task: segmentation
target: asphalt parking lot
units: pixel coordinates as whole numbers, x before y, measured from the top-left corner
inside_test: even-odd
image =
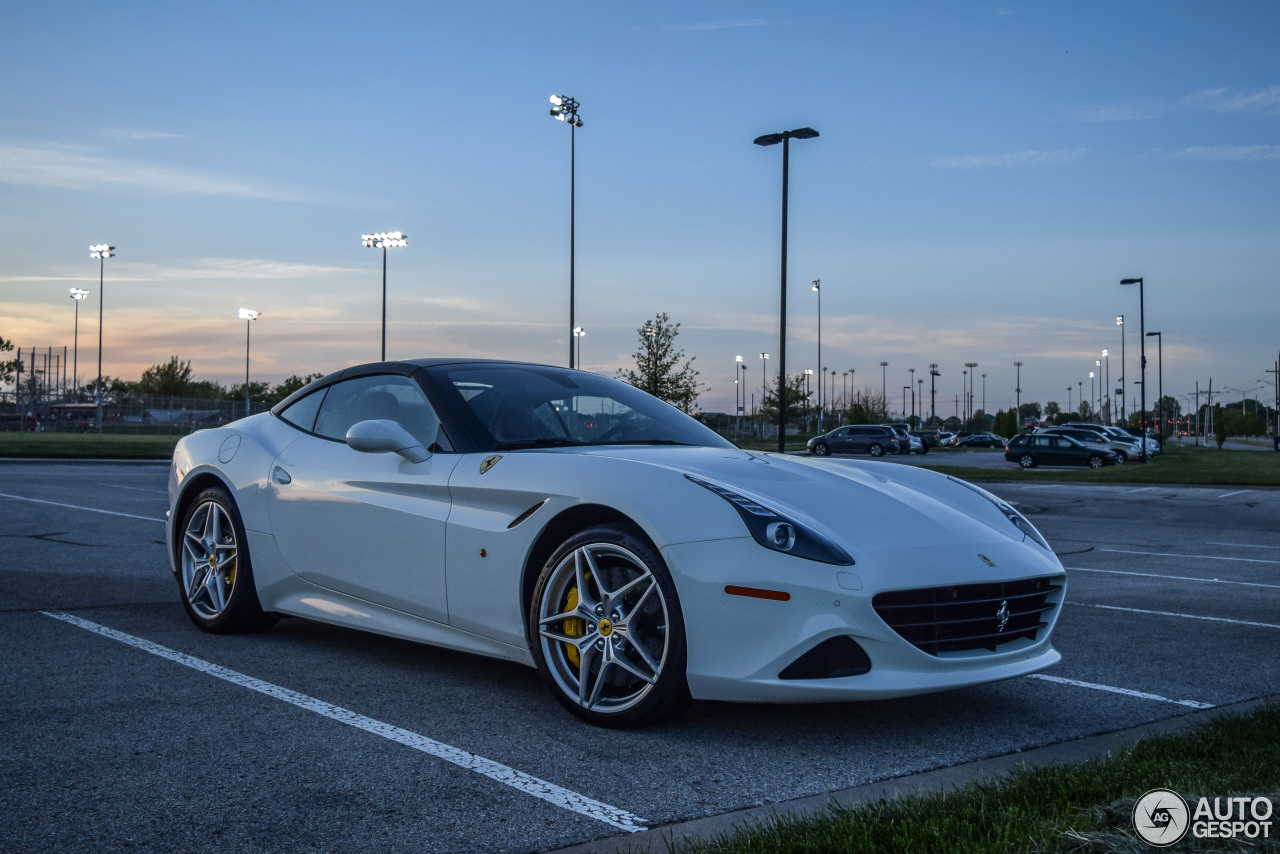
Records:
[[[1054,640],[1065,661],[1044,675],[921,698],[869,703],[787,707],[702,703],[674,722],[630,733],[592,729],[569,718],[543,689],[534,671],[514,665],[289,618],[261,635],[222,637],[200,633],[187,621],[166,563],[163,540],[165,466],[5,463],[0,465],[0,632],[5,651],[0,689],[6,737],[0,740],[0,848],[11,850],[268,851],[541,851],[671,822],[792,799],[1118,729],[1277,692],[1280,668],[1280,490],[1097,486],[1047,483],[990,484],[988,488],[1022,508],[1052,544],[1069,572],[1068,598]]]

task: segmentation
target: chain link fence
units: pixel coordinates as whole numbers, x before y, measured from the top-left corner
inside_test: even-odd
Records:
[[[246,416],[269,410],[272,404],[265,401],[235,401],[215,399],[107,394],[104,399],[102,409],[102,432],[115,434],[182,435],[198,429],[219,426]],[[91,400],[77,400],[61,395],[9,391],[0,393],[0,431],[97,432],[97,405]]]

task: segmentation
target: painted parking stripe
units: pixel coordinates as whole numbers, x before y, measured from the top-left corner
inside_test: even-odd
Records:
[[[1247,489],[1245,490],[1241,490],[1219,495],[1218,498],[1224,498],[1247,493],[1253,491]]]
[[[1209,541],[1205,544],[1212,545],[1247,548],[1276,549],[1280,549],[1280,545],[1245,544],[1240,543],[1218,542]]]
[[[1148,487],[1135,488],[1133,489],[1125,490],[1120,494],[1131,494],[1143,492],[1152,490],[1157,487]]]
[[[1196,709],[1206,709],[1213,708],[1213,704],[1203,703],[1198,701],[1171,699],[1158,695],[1129,689],[1070,679],[1043,674],[1030,674],[1028,678],[1119,694],[1136,698],[1175,704]]]
[[[112,488],[144,492],[162,495],[168,495],[167,491],[154,489],[134,487],[121,484],[100,483],[96,485]]]
[[[1239,562],[1247,562],[1271,564],[1280,564],[1280,560],[1254,559],[1237,557],[1194,555],[1171,553],[1164,553],[1144,551],[1098,548],[1099,552],[1117,553],[1152,556],[1162,556],[1202,560],[1219,560]]]
[[[114,511],[50,501],[3,493],[0,493],[0,498],[5,498],[78,510],[87,512],[91,512],[149,521],[164,523],[164,518],[148,517]]]
[[[1275,624],[1226,618],[1171,612],[1098,604],[1075,602],[1066,603],[1071,605],[1152,615],[1166,616],[1226,623],[1231,624],[1280,629],[1280,624]]]
[[[1214,578],[1206,578],[1124,571],[1076,567],[1066,567],[1069,571],[1113,574],[1167,579],[1210,583],[1214,583],[1275,589],[1280,589],[1280,584],[1270,584],[1255,582],[1238,581]]]
[[[644,820],[630,813],[496,762],[412,732],[194,657],[66,613],[43,611],[45,615],[240,686],[275,698],[330,719],[382,737],[483,775],[503,784],[562,808],[630,832],[646,830]]]

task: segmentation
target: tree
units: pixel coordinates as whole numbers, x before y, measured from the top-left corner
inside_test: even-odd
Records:
[[[676,350],[675,343],[680,323],[671,323],[668,314],[662,311],[652,320],[646,320],[638,330],[639,348],[633,355],[637,370],[618,370],[618,378],[688,413],[695,408],[700,391],[705,387],[697,379],[700,373],[691,367],[696,357],[685,358],[684,350]]]
[[[142,394],[167,397],[184,396],[191,381],[192,371],[189,361],[183,362],[175,355],[170,358],[169,362],[152,366],[144,371],[140,380],[137,384],[137,391]]]
[[[1155,419],[1163,421],[1160,428],[1160,440],[1164,440],[1174,432],[1181,414],[1180,405],[1176,398],[1166,395],[1157,402],[1154,414]]]
[[[787,378],[785,423],[786,427],[795,427],[802,424],[808,412],[808,395],[805,390],[804,375],[798,374]],[[778,380],[773,378],[772,387],[766,392],[762,406],[763,415],[766,423],[776,424],[778,420]]]
[[[1055,401],[1050,401],[1045,404],[1043,411],[1043,416],[1051,420],[1055,420],[1061,412],[1060,405]]]
[[[291,394],[313,381],[322,377],[322,373],[312,373],[300,378],[296,375],[290,376],[270,391],[267,397],[272,403],[277,403],[283,400]]]
[[[17,367],[17,359],[6,360],[0,357],[0,383],[6,383],[13,382],[16,375]],[[0,336],[0,354],[11,352],[14,348],[14,343]]]
[[[865,388],[860,391],[855,390],[847,412],[848,423],[855,424],[877,424],[889,421],[889,416],[886,403],[882,396],[877,392]]]
[[[1039,402],[1028,402],[1019,406],[1019,426],[1028,419],[1034,419],[1038,421],[1043,417],[1043,411]]]
[[[1092,407],[1088,401],[1081,401],[1078,407],[1078,414],[1081,421],[1089,421],[1093,412]]]

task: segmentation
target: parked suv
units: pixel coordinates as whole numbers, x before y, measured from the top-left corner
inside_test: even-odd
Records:
[[[906,454],[910,452],[911,444],[908,427],[904,424],[887,424],[882,426],[892,431],[897,444],[897,453]]]
[[[850,425],[835,429],[825,434],[810,439],[807,444],[809,452],[818,456],[824,456],[834,453],[867,453],[877,458],[887,453],[897,453],[898,446],[896,437],[890,428],[877,425]]]

